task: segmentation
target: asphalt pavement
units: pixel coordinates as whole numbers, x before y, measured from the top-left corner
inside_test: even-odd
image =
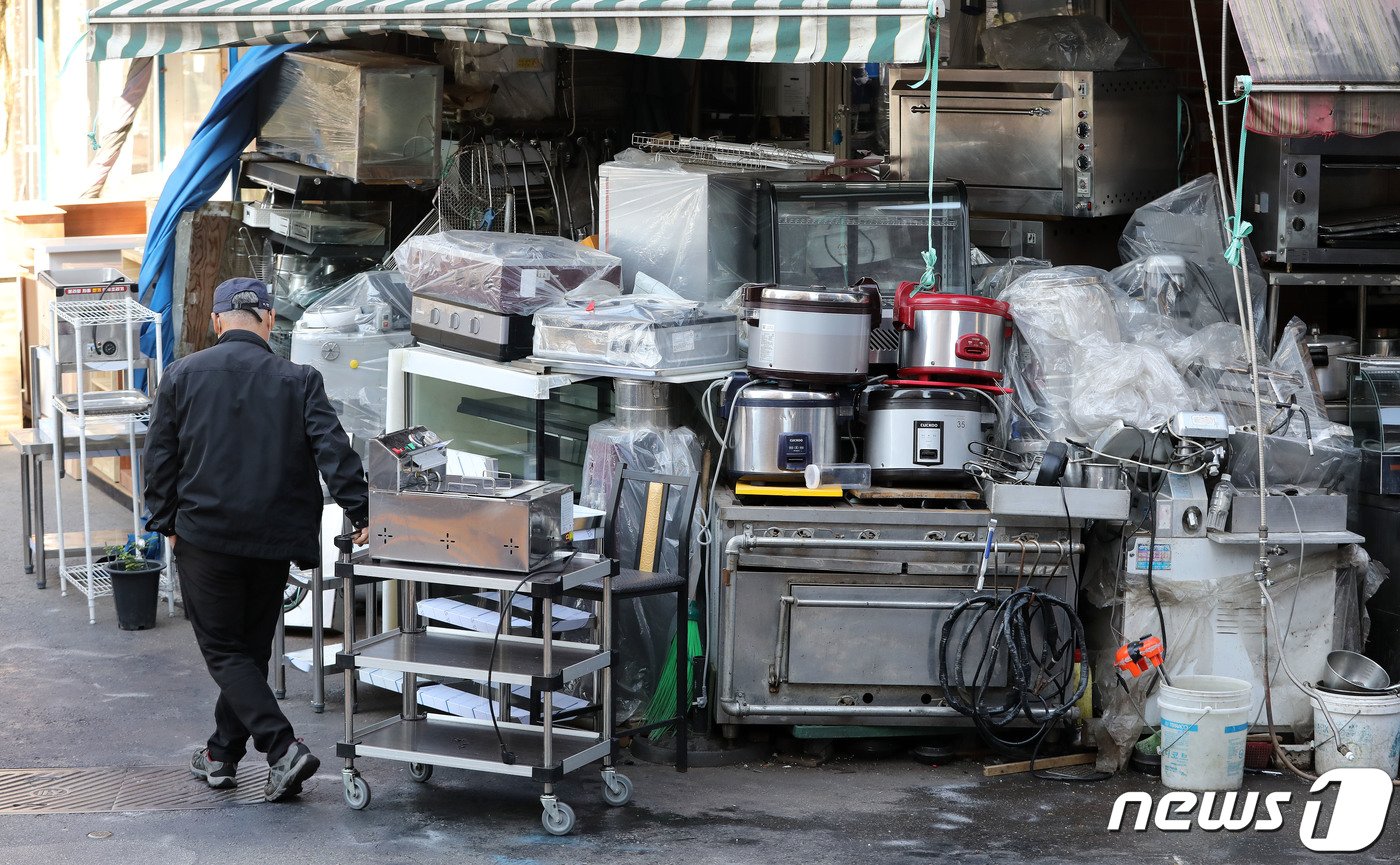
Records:
[[[741,765],[676,773],[671,768],[629,760],[623,769],[637,785],[633,804],[616,810],[602,803],[597,772],[587,769],[566,779],[558,792],[578,813],[578,828],[570,837],[552,837],[540,827],[539,787],[529,782],[439,768],[427,784],[414,783],[403,765],[365,759],[359,765],[374,797],[367,809],[353,812],[344,803],[335,743],[342,733],[341,690],[331,681],[324,715],[310,711],[310,676],[290,671],[285,711],[324,764],[298,801],[207,810],[41,815],[0,814],[0,863],[120,864],[334,863],[338,865],[596,863],[833,863],[955,861],[962,863],[1169,863],[1318,862],[1298,837],[1308,787],[1292,778],[1247,776],[1244,791],[1291,793],[1279,831],[1107,831],[1112,806],[1120,794],[1144,790],[1157,800],[1165,793],[1156,780],[1130,772],[1098,783],[1058,783],[1023,775],[985,779],[980,762],[965,760],[938,767],[923,766],[902,754],[871,760],[842,754],[815,768],[780,755]],[[183,765],[209,733],[215,689],[203,667],[186,620],[162,615],[154,631],[120,632],[109,598],[100,600],[98,624],[89,626],[81,595],[61,596],[51,560],[49,589],[38,591],[21,566],[18,457],[8,448],[0,449],[0,484],[14,492],[0,501],[0,521],[12,526],[0,543],[0,768]],[[1351,863],[1400,861],[1400,808],[1393,808],[1387,831],[1368,850],[1348,857]],[[361,708],[367,717],[392,711],[398,697],[364,690]],[[97,518],[120,526],[121,506],[95,496]],[[75,522],[76,485],[64,499]],[[1330,813],[1328,794],[1322,794],[1324,824]]]

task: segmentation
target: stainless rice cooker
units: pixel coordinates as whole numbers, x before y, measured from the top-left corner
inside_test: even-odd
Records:
[[[814,286],[804,287],[769,284],[749,284],[743,287],[744,310],[741,317],[747,332],[749,373],[754,377],[822,384],[860,383],[868,376],[870,331],[881,322],[882,310],[878,285],[866,278],[850,288]]]
[[[838,461],[838,420],[841,398],[834,392],[754,384],[746,387],[735,398],[729,410],[728,446],[726,468],[734,480],[784,480],[802,484],[804,471],[808,464],[831,464]]]
[[[1342,335],[1323,335],[1315,327],[1308,336],[1307,345],[1315,370],[1323,399],[1327,401],[1343,400],[1348,397],[1349,377],[1348,364],[1340,362],[1339,357],[1346,355],[1355,355],[1359,349],[1357,340]]]
[[[969,447],[975,442],[985,442],[995,419],[984,399],[965,390],[925,387],[881,387],[867,391],[861,402],[866,430],[864,459],[872,466],[872,479],[876,484],[895,485],[966,479],[963,465],[975,457]]]
[[[895,303],[896,326],[901,332],[898,364],[901,378],[968,378],[994,382],[1002,379],[1004,345],[1011,335],[1012,319],[1010,306],[1005,302],[977,296],[930,291],[915,293],[918,283],[904,282],[898,287]]]

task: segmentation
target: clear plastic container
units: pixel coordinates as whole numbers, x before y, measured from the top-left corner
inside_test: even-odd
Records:
[[[871,487],[871,464],[834,464],[826,465],[810,464],[805,469],[805,481],[807,489],[817,489],[824,486],[838,485],[845,489],[867,489]]]

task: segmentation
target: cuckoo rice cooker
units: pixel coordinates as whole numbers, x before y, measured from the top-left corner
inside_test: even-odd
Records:
[[[1011,334],[1012,318],[1009,304],[984,297],[928,291],[916,294],[917,283],[905,282],[898,287],[895,303],[896,326],[901,332],[898,364],[901,378],[975,380],[994,382],[1002,380],[1004,347]]]
[[[787,286],[772,284],[749,284],[743,287],[744,310],[741,319],[747,330],[749,374],[757,378],[824,384],[851,384],[863,382],[868,372],[870,331],[881,323],[882,309],[879,288],[868,278],[851,287]]]
[[[730,406],[726,467],[733,480],[753,480],[804,482],[803,471],[811,464],[827,465],[838,462],[838,424],[841,400],[836,392],[755,384],[743,388]]]
[[[985,442],[995,420],[985,399],[966,390],[929,387],[877,387],[866,392],[861,402],[866,432],[865,449],[866,461],[872,466],[872,480],[878,484],[893,485],[966,480],[963,464],[975,457],[969,447],[975,442]]]

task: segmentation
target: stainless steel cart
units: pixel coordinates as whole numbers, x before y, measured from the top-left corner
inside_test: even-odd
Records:
[[[407,762],[413,779],[426,783],[435,765],[519,777],[543,783],[541,823],[550,834],[567,835],[575,826],[575,812],[555,795],[555,785],[565,775],[602,760],[603,801],[612,806],[624,806],[632,798],[633,782],[615,770],[611,712],[600,710],[598,732],[561,728],[554,723],[553,692],[565,683],[598,673],[600,706],[611,706],[611,580],[616,570],[614,561],[587,553],[557,554],[548,564],[528,574],[408,564],[348,555],[348,536],[336,539],[342,555],[335,569],[349,599],[357,583],[388,580],[398,593],[401,627],[357,642],[352,604],[342,606],[345,651],[336,660],[345,680],[345,735],[336,752],[344,761],[344,796],[349,807],[359,810],[369,805],[370,788],[355,766],[356,758],[371,757]],[[552,603],[568,591],[593,581],[601,585],[603,598],[598,614],[599,645],[555,641],[550,627],[543,627],[538,638],[424,627],[415,610],[418,586],[424,583],[500,591],[504,610],[511,594],[538,600],[542,622],[552,622]],[[417,676],[485,680],[500,687],[497,697],[500,721],[423,714],[417,702]],[[398,671],[404,675],[400,714],[357,730],[351,701],[356,668]],[[519,723],[510,716],[510,687],[529,686],[532,705],[539,705],[538,723]]]

